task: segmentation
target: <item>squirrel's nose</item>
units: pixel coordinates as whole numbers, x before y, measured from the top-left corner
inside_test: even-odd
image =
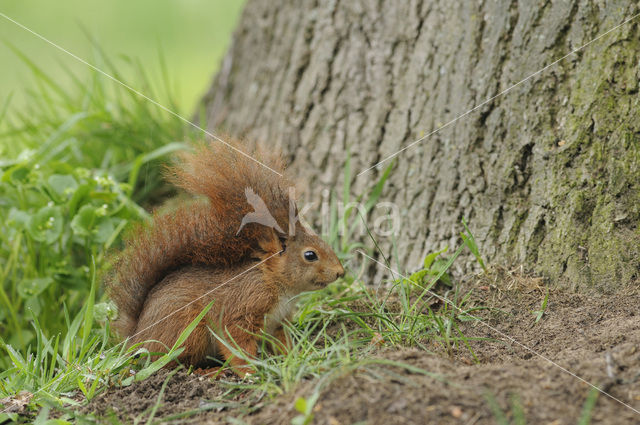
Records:
[[[344,268],[340,265],[336,275],[336,279],[344,277],[345,273],[345,272]]]

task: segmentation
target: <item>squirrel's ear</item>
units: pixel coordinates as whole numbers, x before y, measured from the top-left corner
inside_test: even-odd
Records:
[[[282,253],[286,248],[286,243],[281,239],[279,234],[273,229],[268,229],[269,233],[264,235],[264,238],[259,240],[259,250],[262,255],[274,255],[278,253]]]

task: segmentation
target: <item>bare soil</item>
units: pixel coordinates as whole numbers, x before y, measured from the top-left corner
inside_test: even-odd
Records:
[[[490,339],[470,342],[478,361],[464,348],[449,354],[444,352],[441,345],[434,345],[432,352],[410,348],[397,349],[381,348],[376,355],[380,358],[402,362],[430,373],[426,374],[393,366],[381,366],[344,372],[324,386],[313,411],[313,423],[334,425],[359,423],[374,424],[494,424],[504,415],[508,423],[517,423],[520,409],[528,424],[578,424],[585,411],[591,411],[591,424],[640,424],[640,398],[640,295],[636,292],[612,294],[579,294],[552,289],[544,316],[536,323],[532,311],[539,310],[546,291],[540,280],[523,278],[502,269],[481,280],[470,280],[466,285],[474,288],[474,304],[491,307],[476,314],[483,322],[465,322],[462,329],[465,336]],[[272,399],[257,399],[255,394],[238,392],[227,404],[219,402],[228,389],[221,383],[178,372],[169,378],[169,371],[164,371],[149,379],[128,387],[111,389],[92,401],[86,409],[101,418],[112,414],[128,422],[155,406],[162,384],[169,379],[155,417],[178,423],[233,423],[231,417],[252,424],[286,424],[299,415],[293,404],[298,397],[310,398],[316,382],[302,382],[294,392]],[[609,394],[598,393],[593,409],[585,408],[589,393],[595,391],[585,380]],[[198,413],[179,418],[174,415],[200,408]]]

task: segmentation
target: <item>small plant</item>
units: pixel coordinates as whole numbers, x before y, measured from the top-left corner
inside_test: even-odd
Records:
[[[596,387],[592,387],[588,393],[582,408],[581,414],[578,420],[577,425],[589,425],[591,422],[592,414],[599,396],[600,392]]]
[[[0,210],[0,232],[3,236],[0,242],[0,251],[6,260],[0,264],[2,283],[0,287],[0,302],[3,306],[1,315],[7,321],[0,334],[7,343],[21,351],[31,344],[36,336],[29,324],[29,318],[38,317],[48,335],[52,335],[67,328],[61,313],[61,305],[66,305],[72,315],[79,311],[90,289],[90,265],[93,258],[102,266],[106,250],[113,244],[129,220],[143,218],[146,214],[125,195],[126,187],[104,172],[72,167],[64,163],[52,161],[40,164],[40,152],[25,152],[18,161],[4,171],[0,180],[0,190],[3,200]]]
[[[535,322],[536,324],[541,320],[544,315],[546,311],[549,297],[549,289],[547,289],[546,293],[539,310],[532,311],[532,313],[535,317]]]
[[[513,394],[510,398],[509,410],[503,411],[496,400],[494,395],[490,393],[485,394],[485,398],[494,417],[497,424],[502,425],[526,425],[526,416],[520,400],[517,394]],[[508,416],[513,417],[513,421],[509,421]]]
[[[316,391],[312,395],[308,400],[303,397],[298,397],[294,403],[295,408],[300,414],[292,419],[291,422],[292,425],[306,425],[311,424],[314,418],[313,409],[319,397],[320,393]]]
[[[423,261],[423,268],[415,272],[407,279],[403,279],[403,283],[408,285],[412,284],[417,285],[422,288],[426,285],[431,283],[435,279],[450,287],[452,286],[451,276],[447,272],[448,267],[446,266],[447,260],[438,257],[446,253],[449,247],[445,247],[444,249],[427,255]]]
[[[486,273],[487,269],[483,260],[479,252],[479,249],[475,240],[475,239],[468,226],[465,219],[463,217],[462,223],[466,231],[461,233],[461,237],[467,246],[478,262],[484,272]]]

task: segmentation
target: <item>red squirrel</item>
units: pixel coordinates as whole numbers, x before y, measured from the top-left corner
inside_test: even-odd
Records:
[[[154,215],[150,223],[134,228],[125,239],[125,248],[117,257],[112,275],[106,282],[108,293],[119,309],[114,326],[121,337],[130,337],[130,343],[141,343],[152,353],[166,352],[189,323],[213,300],[213,306],[185,341],[178,361],[197,367],[206,367],[208,357],[223,358],[241,376],[252,370],[212,333],[232,345],[236,345],[251,357],[256,357],[262,331],[274,337],[285,351],[290,345],[282,324],[293,317],[295,301],[291,299],[302,292],[322,288],[344,275],[343,266],[328,244],[300,224],[294,201],[290,196],[291,183],[284,175],[284,163],[280,155],[257,149],[248,156],[228,146],[215,142],[199,147],[193,152],[180,154],[177,165],[169,168],[168,177],[172,183],[194,195],[204,195],[204,199],[184,204],[170,212]]]

